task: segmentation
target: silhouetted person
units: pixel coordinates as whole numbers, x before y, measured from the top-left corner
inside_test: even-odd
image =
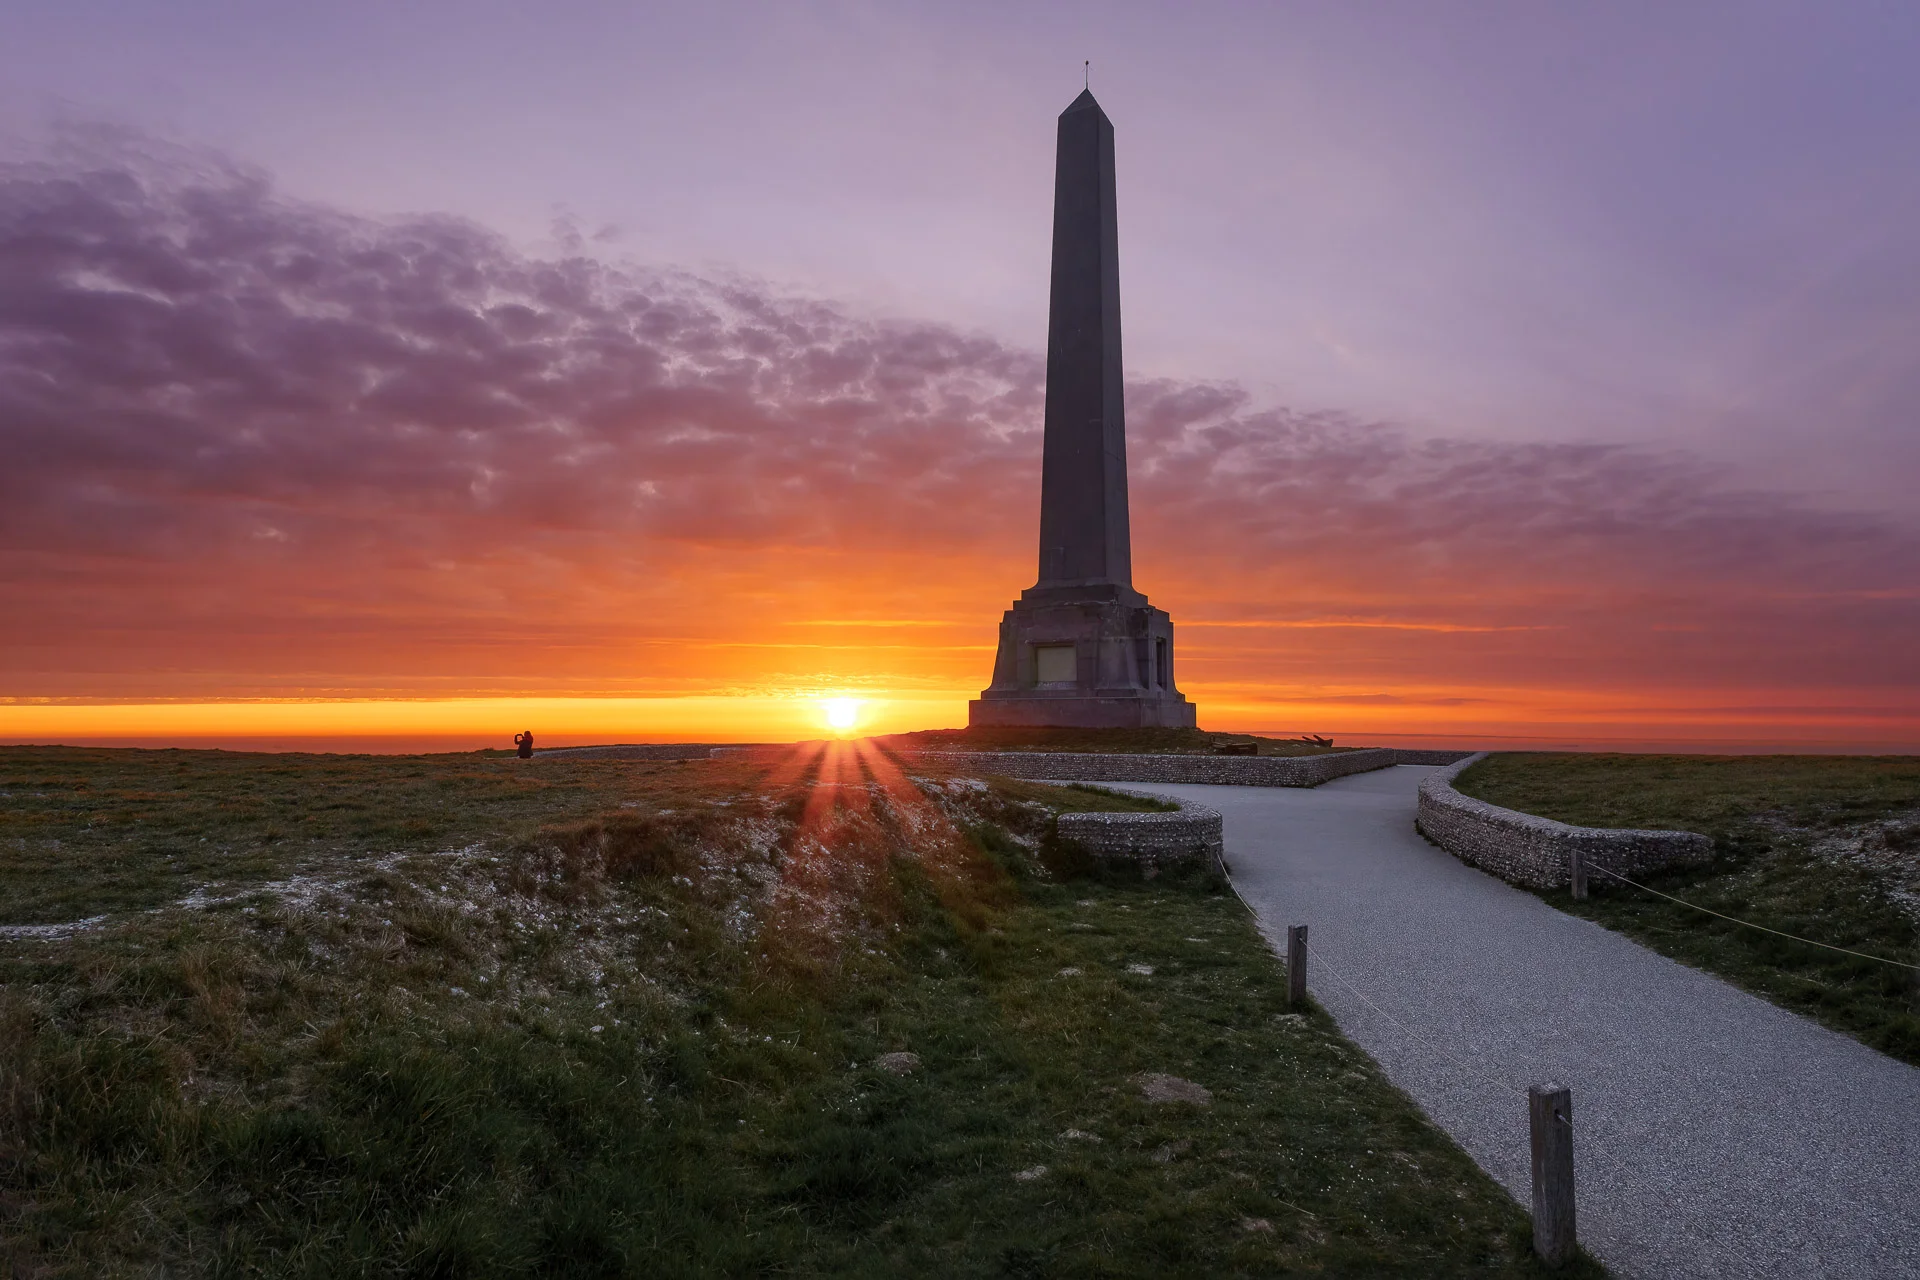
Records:
[[[521,734],[515,735],[514,740],[519,757],[523,759],[531,759],[533,755],[533,733],[529,730]]]

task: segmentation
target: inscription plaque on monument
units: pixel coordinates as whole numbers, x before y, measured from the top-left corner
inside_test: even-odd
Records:
[[[1098,727],[1194,727],[1197,709],[1174,687],[1172,619],[1132,586],[1126,465],[1112,125],[1089,91],[1075,99],[1058,121],[1038,577],[1003,616],[992,683],[970,706],[970,724]]]

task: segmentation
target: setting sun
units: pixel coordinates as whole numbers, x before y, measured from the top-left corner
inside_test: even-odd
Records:
[[[861,704],[860,700],[851,698],[835,698],[824,700],[823,704],[827,725],[837,732],[844,733],[853,729],[858,721]]]

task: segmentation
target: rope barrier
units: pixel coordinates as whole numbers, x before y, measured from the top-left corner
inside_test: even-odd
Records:
[[[1597,864],[1589,864],[1589,870],[1597,871],[1629,885],[1673,902],[1746,927],[1810,945],[1919,972],[1920,965],[1896,960],[1822,942],[1763,926],[1692,903],[1641,884]]]

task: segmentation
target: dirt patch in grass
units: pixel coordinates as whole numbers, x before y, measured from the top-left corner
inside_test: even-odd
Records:
[[[1715,839],[1714,862],[1642,880],[1663,893],[1782,932],[1910,964],[1920,963],[1920,757],[1652,756],[1518,753],[1494,756],[1462,774],[1457,788],[1492,803],[1580,825],[1693,830]],[[1920,1064],[1920,986],[1912,970],[1837,953],[1731,923],[1596,876],[1591,899],[1578,904],[1563,890],[1540,895],[1555,906],[1619,930],[1676,959],[1702,968],[1909,1062]]]
[[[64,902],[107,920],[68,936],[0,939],[0,1250],[19,1275],[791,1275],[1534,1274],[1523,1213],[1318,1014],[1288,1013],[1279,968],[1233,894],[1209,879],[1059,880],[1044,863],[1048,789],[1008,794],[964,780],[910,782],[879,755],[847,748],[769,765],[594,763],[571,775],[489,759],[309,759],[231,757],[200,762],[131,753],[10,753],[6,768],[49,796],[106,795],[107,831],[84,802],[27,808],[0,836],[88,849],[62,884],[57,865],[33,871],[36,915]],[[445,825],[446,837],[357,839],[328,798],[386,792],[399,814]],[[210,853],[187,870],[141,850],[142,826],[194,844],[203,819],[234,853],[236,873]],[[1142,1078],[1176,1077],[1206,1091],[1208,1105],[1148,1100]],[[181,777],[200,777],[250,806],[232,823]],[[112,872],[113,830],[146,879],[135,894]],[[264,840],[317,814],[319,838]]]

